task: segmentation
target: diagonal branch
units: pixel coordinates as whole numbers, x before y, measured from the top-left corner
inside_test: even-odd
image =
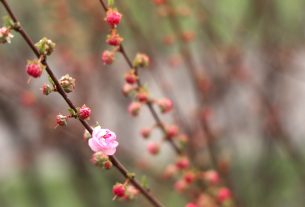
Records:
[[[130,173],[120,161],[114,156],[109,156],[111,161],[113,164],[117,169],[126,179],[130,179],[130,181],[153,206],[158,207],[163,207],[164,205],[159,202],[154,196],[140,185],[135,179],[135,178],[130,176]],[[17,26],[16,31],[21,35],[28,45],[38,58],[40,57],[39,51],[38,51],[33,42],[29,36],[24,30],[8,4],[6,0],[0,0],[10,17],[14,22]],[[53,72],[45,59],[44,59],[42,63],[46,66],[46,71],[54,83],[58,92],[74,112],[77,112],[76,106],[73,103],[69,98],[59,83],[58,79],[55,76]],[[79,120],[89,133],[92,134],[92,129],[89,124],[85,121],[83,120]]]

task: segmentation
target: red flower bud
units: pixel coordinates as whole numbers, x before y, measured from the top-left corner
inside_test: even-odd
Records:
[[[176,167],[179,169],[184,169],[188,168],[190,164],[188,158],[186,157],[180,157],[176,162]]]
[[[114,185],[112,191],[115,196],[119,197],[123,197],[125,194],[126,189],[124,185],[120,183],[118,183]]]
[[[107,37],[106,41],[109,45],[114,46],[118,46],[122,43],[123,39],[116,31],[117,30],[113,30],[113,32],[109,35]]]
[[[129,84],[135,84],[137,80],[137,77],[134,70],[131,70],[125,74],[125,81]]]
[[[160,149],[160,145],[157,143],[150,143],[147,145],[147,149],[149,153],[153,155],[157,155],[159,153]]]
[[[110,26],[114,28],[115,27],[120,23],[122,16],[123,15],[116,10],[114,9],[109,9],[106,14],[105,20]]]
[[[44,66],[38,61],[34,60],[35,61],[28,61],[28,63],[26,67],[26,70],[27,74],[34,78],[37,78],[41,76]]]
[[[84,120],[90,117],[91,113],[91,109],[85,105],[84,105],[79,109],[79,113],[78,115],[80,119]]]
[[[161,99],[157,101],[157,105],[159,106],[162,113],[166,113],[171,111],[173,108],[173,102],[171,100],[167,98],[162,98],[164,99]]]
[[[129,115],[130,114],[133,116],[137,116],[139,113],[141,106],[142,106],[141,103],[137,102],[131,102],[128,108]]]
[[[223,187],[219,189],[217,195],[218,200],[222,203],[230,199],[231,199],[231,192],[228,188],[224,187]]]
[[[141,134],[143,138],[148,138],[150,136],[151,132],[151,128],[144,128],[141,130]]]

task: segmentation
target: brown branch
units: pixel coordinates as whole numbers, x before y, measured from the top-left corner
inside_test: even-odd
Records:
[[[120,161],[114,156],[109,156],[111,161],[113,164],[117,169],[126,179],[130,179],[130,181],[148,200],[153,206],[159,207],[163,207],[164,205],[159,202],[153,195],[145,189],[136,181],[134,177],[130,178],[130,174],[128,171]],[[6,10],[11,18],[18,27],[17,26],[16,30],[23,38],[26,42],[29,47],[30,47],[37,57],[38,59],[40,56],[40,54],[36,47],[31,39],[19,23],[19,22],[6,1],[7,0],[0,0]],[[58,80],[55,76],[48,64],[46,60],[45,59],[42,63],[46,66],[46,70],[48,74],[54,83],[58,92],[66,102],[69,106],[71,108],[76,112],[77,112],[76,106],[75,106],[64,91],[60,84]],[[87,122],[83,120],[79,120],[81,123],[91,135],[93,130]]]

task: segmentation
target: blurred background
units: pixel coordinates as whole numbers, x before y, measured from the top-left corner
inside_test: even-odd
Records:
[[[175,111],[161,118],[168,123],[177,123],[180,129],[189,135],[188,150],[193,160],[207,170],[210,165],[204,133],[198,120],[207,119],[213,133],[219,164],[227,173],[232,183],[232,187],[244,207],[303,207],[305,202],[305,126],[305,2],[301,0],[284,1],[280,0],[167,0],[166,4],[156,0],[116,0],[115,2],[124,19],[118,29],[125,40],[124,44],[130,59],[139,51],[149,54],[152,63],[149,69],[141,71],[141,78],[150,91],[152,96],[157,98],[168,97],[174,101]],[[135,201],[121,203],[112,201],[111,187],[116,181],[124,179],[114,170],[103,172],[90,163],[90,151],[86,143],[82,140],[83,128],[77,121],[70,121],[67,127],[55,127],[55,116],[59,113],[67,114],[67,106],[57,94],[42,95],[40,88],[47,80],[46,75],[28,84],[25,69],[26,61],[35,57],[19,35],[15,34],[11,44],[0,45],[0,54],[0,207],[45,207],[150,206],[141,196]],[[141,109],[140,117],[134,118],[128,114],[127,109],[130,100],[122,95],[121,90],[128,67],[121,56],[117,54],[115,63],[111,66],[104,66],[100,59],[101,52],[108,47],[104,40],[109,30],[103,19],[105,14],[98,1],[74,0],[31,0],[25,1],[7,0],[26,30],[35,42],[45,36],[56,42],[56,50],[48,60],[58,78],[67,73],[76,79],[76,90],[69,96],[79,106],[85,104],[91,107],[93,112],[90,122],[93,126],[97,121],[104,127],[115,131],[120,141],[117,156],[132,171],[136,172],[139,178],[147,181],[155,195],[168,206],[184,206],[186,199],[172,190],[173,180],[164,181],[161,176],[165,167],[176,159],[173,150],[166,144],[162,145],[161,153],[153,158],[146,150],[147,141],[142,139],[139,133],[141,128],[154,125],[154,121],[146,108]],[[162,134],[155,131],[151,140],[159,140]],[[7,14],[0,6],[0,17]]]

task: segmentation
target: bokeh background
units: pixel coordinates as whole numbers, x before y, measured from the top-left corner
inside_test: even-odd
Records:
[[[217,152],[221,166],[227,170],[241,204],[248,207],[303,207],[305,202],[305,109],[305,2],[301,0],[286,1],[282,0],[171,0],[173,7],[158,5],[152,0],[116,0],[115,4],[123,14],[123,21],[119,28],[128,54],[131,58],[139,51],[150,55],[152,63],[149,69],[141,71],[141,77],[155,98],[169,97],[174,100],[175,112],[161,117],[169,123],[181,123],[181,130],[190,130],[192,134],[188,145],[194,161],[208,169],[209,163],[205,137],[198,125],[198,119],[208,116],[210,126],[216,136]],[[66,128],[55,127],[55,116],[59,113],[67,113],[67,106],[57,94],[42,96],[40,86],[48,80],[45,76],[28,84],[25,69],[26,61],[35,57],[17,33],[11,44],[1,45],[0,52],[0,207],[45,207],[150,206],[143,198],[128,203],[112,202],[111,186],[122,177],[114,170],[103,172],[90,163],[90,150],[82,138],[83,129],[77,121],[70,121]],[[124,82],[124,74],[129,67],[118,54],[112,67],[103,65],[100,59],[101,52],[107,48],[105,37],[110,30],[103,20],[104,13],[98,1],[76,0],[30,0],[24,1],[8,0],[25,29],[35,42],[45,36],[56,42],[57,47],[49,62],[58,78],[67,73],[77,79],[75,91],[69,96],[79,106],[85,104],[91,107],[94,114],[90,121],[93,126],[97,120],[103,126],[116,132],[120,141],[117,156],[142,179],[148,182],[154,194],[168,206],[184,206],[187,199],[173,191],[173,180],[163,180],[161,175],[166,165],[176,158],[170,146],[163,145],[160,155],[151,157],[146,150],[147,141],[143,140],[139,133],[140,129],[154,123],[149,111],[143,108],[138,118],[131,117],[126,110],[130,100],[122,95],[121,88]],[[200,89],[194,89],[194,78],[190,71],[190,63],[195,69]],[[159,140],[162,133],[154,132],[152,140]],[[204,104],[198,101],[198,92],[204,97]],[[0,17],[7,14],[0,6]]]

